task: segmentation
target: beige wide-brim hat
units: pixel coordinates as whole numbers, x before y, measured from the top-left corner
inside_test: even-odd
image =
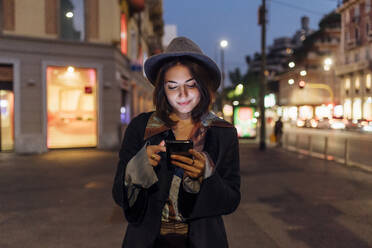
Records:
[[[197,62],[205,68],[209,73],[211,77],[211,89],[215,91],[217,90],[220,84],[221,80],[221,73],[216,63],[210,58],[203,53],[199,46],[189,39],[185,37],[178,37],[173,39],[163,53],[152,56],[147,59],[144,64],[144,70],[147,77],[150,82],[155,86],[156,82],[156,78],[160,68],[164,63],[172,60],[178,58],[188,58]]]

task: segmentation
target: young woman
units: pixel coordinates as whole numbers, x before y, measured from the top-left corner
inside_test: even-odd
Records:
[[[209,111],[214,95],[220,84],[220,72],[215,62],[205,55],[195,43],[184,37],[178,37],[171,42],[164,53],[150,57],[145,63],[145,72],[150,82],[155,86],[154,97],[155,112],[141,114],[132,120],[126,131],[119,155],[120,159],[115,178],[113,189],[113,198],[124,210],[128,225],[123,244],[125,248],[140,247],[185,247],[216,248],[228,246],[222,215],[232,213],[237,207],[240,201],[239,151],[236,130],[231,124],[217,117]],[[167,161],[165,140],[192,140],[194,145],[189,151],[192,157],[171,154],[171,160]]]

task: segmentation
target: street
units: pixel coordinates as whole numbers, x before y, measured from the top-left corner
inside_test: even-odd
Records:
[[[280,247],[311,248],[333,248],[372,247],[372,174],[356,168],[346,166],[333,162],[306,156],[276,148],[269,148],[264,152],[258,151],[258,145],[242,139],[240,146],[242,183],[241,187],[242,199],[238,210],[233,214],[224,217],[230,247],[236,248],[244,247],[276,248]],[[117,161],[117,152],[90,149],[76,149],[72,150],[56,150],[40,155],[17,155],[10,153],[0,153],[0,248],[37,248],[44,247],[59,248],[70,247],[120,247],[125,230],[126,223],[120,208],[115,205],[111,196],[111,187]]]

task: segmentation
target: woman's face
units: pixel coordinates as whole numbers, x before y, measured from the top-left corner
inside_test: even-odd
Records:
[[[197,106],[200,101],[200,93],[197,87],[197,83],[186,66],[179,64],[177,64],[166,71],[165,76],[165,93],[167,97],[169,103],[173,108],[173,112],[180,117],[188,117],[191,115],[191,111]]]

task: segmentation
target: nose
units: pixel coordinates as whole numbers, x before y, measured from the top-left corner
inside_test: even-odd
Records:
[[[186,85],[182,85],[184,86],[180,87],[179,96],[180,97],[188,97],[188,90]]]

